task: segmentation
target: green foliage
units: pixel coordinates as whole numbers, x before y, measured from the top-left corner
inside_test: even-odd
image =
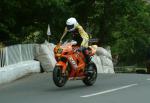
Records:
[[[93,37],[99,39],[99,45],[103,46],[106,45],[111,45],[113,54],[118,54],[120,58],[120,62],[124,64],[137,64],[143,63],[147,50],[150,46],[150,4],[142,0],[23,0],[1,0],[0,7],[0,40],[3,44],[8,45],[19,43],[40,43],[44,42],[47,37],[46,33],[48,24],[50,24],[52,34],[50,38],[51,41],[56,43],[60,38],[64,29],[66,19],[70,17],[76,17],[79,22],[88,33],[92,34]]]
[[[127,4],[131,6],[126,7],[126,11],[125,14],[120,17],[119,21],[117,21],[111,34],[113,40],[110,42],[112,42],[113,52],[119,54],[122,62],[124,62],[128,64],[135,64],[133,63],[141,64],[145,62],[143,62],[146,57],[146,54],[147,50],[150,46],[150,13],[149,8],[150,6],[139,0],[136,1],[133,1],[133,3],[129,2],[133,5]],[[132,5],[132,9],[131,7]]]
[[[67,19],[68,11],[67,12],[63,0],[28,0],[24,1],[20,0],[2,0],[0,4],[0,31],[1,35],[0,36],[0,40],[4,42],[5,44],[10,45],[16,43],[22,43],[26,40],[28,36],[34,34],[31,32],[40,31],[41,31],[39,37],[42,37],[41,41],[42,40],[47,38],[46,32],[47,30],[47,25],[49,24],[51,25],[52,33],[60,35],[60,29],[61,31],[63,27],[64,29],[64,19]],[[56,36],[57,40],[59,36]],[[9,39],[9,43],[8,41]]]

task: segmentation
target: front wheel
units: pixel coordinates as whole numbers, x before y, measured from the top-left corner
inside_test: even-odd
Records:
[[[89,63],[89,65],[87,67],[85,73],[86,71],[86,76],[83,80],[83,83],[88,86],[92,86],[95,82],[97,78],[97,68],[94,62],[93,62]]]
[[[62,70],[61,67],[57,66],[56,65],[53,71],[53,80],[56,86],[61,87],[62,87],[66,84],[67,80],[67,76],[62,74]]]

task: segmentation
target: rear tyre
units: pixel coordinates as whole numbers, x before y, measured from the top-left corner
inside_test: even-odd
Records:
[[[66,84],[67,80],[67,76],[62,74],[62,70],[61,67],[57,66],[56,65],[53,71],[53,81],[56,86],[61,87],[62,87]]]
[[[86,73],[86,78],[83,79],[83,83],[88,86],[92,86],[95,82],[97,78],[97,68],[94,62],[93,62],[89,63],[89,65],[87,66],[87,70],[85,71]]]

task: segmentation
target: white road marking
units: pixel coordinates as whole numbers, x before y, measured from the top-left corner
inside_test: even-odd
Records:
[[[131,87],[138,85],[139,84],[130,84],[132,85],[128,85],[117,88],[104,91],[96,93],[93,93],[88,95],[80,96],[81,97],[85,98],[94,96],[108,93],[120,90]]]
[[[150,78],[146,79],[149,80],[150,80]]]

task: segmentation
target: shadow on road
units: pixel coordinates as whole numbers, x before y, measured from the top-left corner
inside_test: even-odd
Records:
[[[60,87],[62,88],[57,87],[53,87],[47,90],[45,90],[49,92],[50,91],[56,92],[59,91],[57,92],[64,91],[77,90],[86,89],[91,87],[88,87],[84,85],[73,85],[67,86],[67,85],[64,87]]]

